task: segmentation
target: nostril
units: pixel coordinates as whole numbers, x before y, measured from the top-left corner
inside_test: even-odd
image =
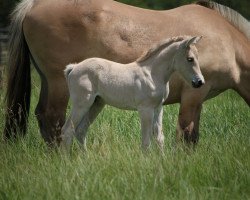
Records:
[[[198,80],[198,85],[203,85],[203,83],[201,79]]]

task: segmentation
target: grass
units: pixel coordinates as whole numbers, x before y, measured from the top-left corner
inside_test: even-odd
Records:
[[[90,129],[87,142],[88,151],[83,153],[78,146],[74,145],[71,155],[67,157],[48,149],[41,138],[34,111],[39,93],[39,84],[36,77],[33,82],[32,108],[27,136],[14,143],[0,143],[0,199],[20,200],[31,199],[127,199],[213,199],[237,199],[241,200],[250,199],[250,118],[250,109],[235,92],[229,91],[205,103],[202,112],[200,129],[201,135],[199,143],[195,151],[188,153],[175,147],[175,129],[179,105],[165,106],[164,111],[164,121],[165,143],[164,154],[160,153],[154,145],[146,155],[141,152],[140,145],[140,132],[138,116],[136,112],[121,111],[107,106]],[[3,131],[4,123],[3,114],[0,117],[0,127]],[[4,113],[3,95],[1,92],[1,112]]]

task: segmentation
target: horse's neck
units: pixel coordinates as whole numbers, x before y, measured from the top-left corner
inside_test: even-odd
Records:
[[[176,51],[177,50],[173,47],[169,47],[167,48],[166,48],[154,55],[149,59],[147,59],[147,61],[143,63],[145,65],[141,66],[150,73],[153,79],[154,78],[158,80],[156,81],[163,81],[165,84],[169,79],[174,70],[173,67],[174,58]]]

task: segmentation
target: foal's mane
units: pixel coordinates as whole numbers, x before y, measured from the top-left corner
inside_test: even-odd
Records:
[[[150,57],[154,55],[161,50],[176,42],[179,42],[191,36],[176,36],[178,37],[174,37],[166,39],[154,45],[148,50],[147,50],[135,61],[138,63],[140,63],[147,60]]]
[[[220,14],[226,19],[233,25],[246,35],[246,36],[250,41],[250,24],[248,20],[244,18],[241,14],[234,10],[228,7],[217,3],[209,0],[199,0],[195,3],[197,4],[208,8],[216,11]]]

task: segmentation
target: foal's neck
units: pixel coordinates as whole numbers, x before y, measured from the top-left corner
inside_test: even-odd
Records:
[[[175,54],[177,50],[177,45],[175,44],[173,44],[163,49],[140,64],[141,67],[146,70],[150,72],[151,76],[154,77],[159,81],[163,81],[164,83],[168,82],[169,79],[171,75],[174,71],[174,60]]]

